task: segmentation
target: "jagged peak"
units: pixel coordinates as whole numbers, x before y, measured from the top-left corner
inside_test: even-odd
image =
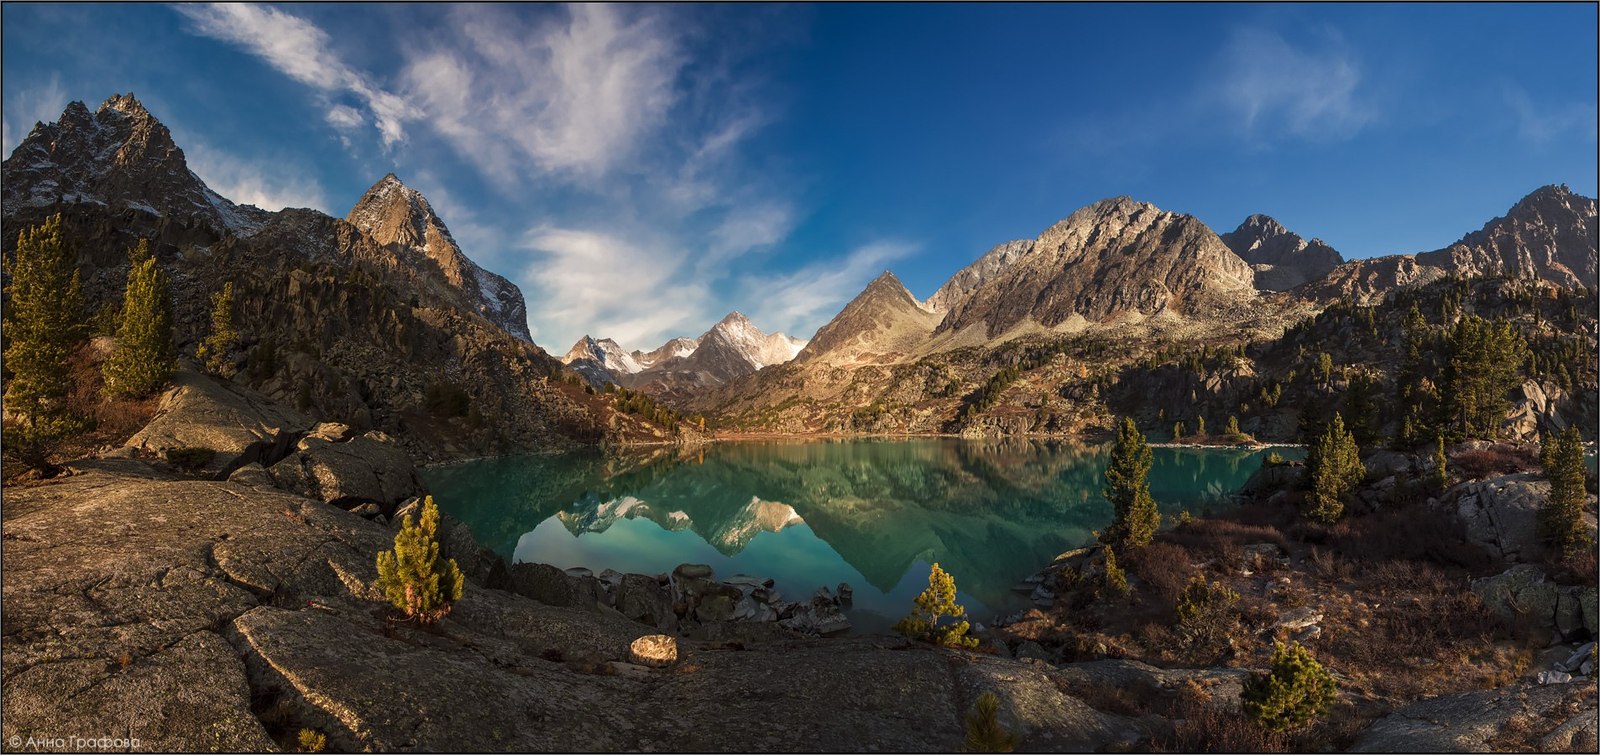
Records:
[[[714,326],[749,326],[753,327],[753,323],[741,312],[736,310],[729,313]]]
[[[149,112],[135,96],[131,91],[126,94],[116,93],[102,103],[97,112],[103,113],[109,110],[116,111],[133,117],[148,118],[152,117]]]
[[[1290,233],[1287,228],[1274,218],[1264,214],[1257,213],[1249,216],[1236,228],[1235,233],[1251,230],[1258,230],[1267,235],[1280,235]]]

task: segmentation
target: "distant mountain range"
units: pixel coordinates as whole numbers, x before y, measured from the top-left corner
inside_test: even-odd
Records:
[[[116,95],[93,111],[75,101],[51,124],[38,124],[4,162],[0,217],[13,230],[61,212],[79,249],[87,299],[97,309],[115,304],[125,279],[127,249],[139,238],[149,238],[172,275],[179,345],[189,351],[205,332],[210,293],[226,281],[234,282],[244,344],[236,360],[243,380],[274,398],[306,405],[323,415],[417,439],[421,453],[444,455],[613,439],[675,437],[639,418],[618,418],[607,398],[571,386],[578,377],[596,387],[609,382],[647,393],[683,410],[767,416],[768,428],[817,429],[894,407],[932,428],[972,401],[970,393],[1018,343],[1042,360],[1041,343],[1082,335],[1124,344],[1268,341],[1335,302],[1375,303],[1398,289],[1444,278],[1502,276],[1576,290],[1596,284],[1596,201],[1559,186],[1542,187],[1455,244],[1436,251],[1348,261],[1324,242],[1299,236],[1268,216],[1254,215],[1220,236],[1198,219],[1121,196],[1078,209],[1034,238],[1004,242],[955,273],[924,303],[888,271],[876,278],[808,341],[762,330],[735,311],[695,338],[675,338],[650,351],[627,350],[610,338],[583,337],[558,361],[531,342],[523,294],[513,284],[467,257],[425,197],[390,174],[377,181],[342,220],[305,208],[270,212],[222,198],[193,174],[167,129],[131,95]],[[439,414],[437,395],[465,394],[481,427]],[[1050,413],[1077,388],[1039,386],[1033,412]],[[996,428],[1027,425],[1017,418],[993,417]],[[787,420],[765,410],[790,406]]]
[[[610,383],[641,390],[668,399],[686,398],[727,382],[753,373],[767,366],[789,362],[806,346],[806,342],[778,333],[764,333],[740,312],[732,312],[697,338],[674,338],[650,352],[626,351],[611,338],[598,339],[585,335],[561,359],[597,387]]]

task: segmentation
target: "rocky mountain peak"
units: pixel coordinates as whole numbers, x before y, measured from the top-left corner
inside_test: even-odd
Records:
[[[1256,214],[1248,217],[1234,231],[1221,235],[1220,239],[1236,254],[1255,269],[1255,285],[1260,290],[1284,291],[1323,276],[1344,261],[1342,255],[1319,239],[1305,240],[1268,215]]]
[[[1135,321],[1160,313],[1189,314],[1208,307],[1235,305],[1254,295],[1254,271],[1197,218],[1168,211],[1121,195],[1083,207],[1041,233],[1029,250],[1019,246],[1012,260],[967,293],[963,300],[949,303],[940,331],[960,331],[978,324],[983,337],[996,338],[1027,322],[1046,328],[1104,323],[1130,316]]]
[[[57,122],[37,125],[4,162],[2,188],[6,217],[40,208],[61,209],[65,205],[95,204],[132,210],[154,220],[176,216],[192,224],[210,226],[214,231],[250,235],[268,215],[251,207],[240,207],[211,191],[189,168],[182,150],[175,144],[168,129],[131,94],[117,94],[106,100],[93,113],[79,100],[68,104]]]
[[[103,114],[109,110],[114,110],[130,117],[148,119],[153,119],[150,113],[139,101],[132,92],[125,94],[115,94],[102,103],[98,112]],[[82,103],[75,103],[81,107]]]
[[[389,172],[368,189],[346,216],[346,220],[379,244],[398,247],[418,253],[434,264],[447,283],[465,299],[465,303],[502,328],[526,340],[532,340],[526,321],[525,303],[520,289],[506,279],[479,266],[464,253],[422,193],[404,184],[394,173]]]
[[[1541,278],[1563,286],[1593,285],[1599,272],[1596,255],[1597,230],[1597,204],[1595,199],[1575,194],[1566,185],[1546,185],[1528,194],[1512,206],[1505,215],[1489,221],[1479,230],[1469,233],[1445,249],[1415,255],[1419,264],[1440,268],[1462,276],[1503,275],[1519,278]]]
[[[348,221],[383,245],[397,243],[409,246],[427,246],[430,231],[441,236],[440,242],[454,243],[443,223],[421,193],[405,185],[394,173],[390,172],[368,189],[346,217]]]
[[[870,283],[829,322],[822,326],[796,357],[796,361],[814,361],[832,364],[848,364],[874,362],[891,362],[903,356],[929,336],[939,321],[939,316],[922,305],[892,272],[886,271]]]

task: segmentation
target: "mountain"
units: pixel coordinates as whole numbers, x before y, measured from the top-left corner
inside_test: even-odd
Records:
[[[1344,261],[1338,252],[1319,239],[1306,240],[1290,231],[1269,216],[1257,214],[1249,217],[1234,230],[1219,237],[1230,249],[1254,269],[1256,287],[1261,290],[1286,291],[1298,285],[1322,277]]]
[[[795,359],[796,364],[814,363],[831,364],[891,363],[911,353],[926,341],[940,321],[939,315],[920,304],[893,273],[887,271],[873,281],[831,320],[820,329]]]
[[[671,358],[678,357],[687,357],[697,348],[700,342],[698,338],[693,339],[682,337],[676,337],[650,352],[633,351],[631,355],[635,362],[639,364],[642,369],[646,369]]]
[[[806,346],[806,342],[780,333],[766,334],[742,314],[736,311],[730,313],[697,339],[676,339],[645,356],[655,361],[648,367],[630,375],[618,375],[621,384],[650,394],[668,402],[680,404],[686,399],[728,382],[754,373],[765,367],[790,361]],[[670,351],[681,355],[665,356]]]
[[[1221,307],[1241,305],[1255,297],[1253,270],[1198,219],[1119,196],[1084,207],[1040,234],[1030,251],[992,272],[960,301],[952,303],[938,331],[958,333],[974,327],[986,340],[997,338],[1022,325],[1031,324],[1049,329],[1077,330],[1091,324],[1140,321],[1153,316],[1202,316]]]
[[[617,382],[617,376],[633,374],[643,369],[633,355],[639,352],[628,353],[613,339],[595,339],[585,334],[560,360],[582,375],[594,385],[603,385],[607,382]]]
[[[60,213],[67,238],[77,249],[89,311],[116,307],[125,285],[128,248],[145,238],[171,279],[175,339],[181,353],[190,354],[209,330],[210,296],[227,282],[234,285],[234,319],[241,340],[225,370],[237,382],[321,419],[344,422],[360,433],[375,428],[396,437],[417,458],[437,459],[647,437],[655,440],[672,435],[659,426],[615,412],[608,397],[586,395],[560,363],[526,338],[519,292],[466,259],[423,197],[388,176],[357,202],[350,221],[306,209],[265,210],[237,205],[211,190],[190,169],[168,130],[131,95],[116,95],[92,112],[80,102],[70,104],[56,123],[37,125],[0,167],[5,228],[18,230]],[[8,232],[0,242],[11,253],[18,237]]]
[[[975,290],[996,277],[1019,259],[1033,251],[1035,247],[1034,240],[1017,240],[998,245],[955,274],[927,300],[927,307],[937,313],[943,314],[965,299]]]
[[[466,306],[478,312],[491,322],[527,341],[532,341],[527,322],[524,298],[519,288],[503,277],[482,268],[465,255],[426,199],[421,193],[404,185],[393,173],[389,173],[370,188],[350,211],[346,220],[379,243],[413,250],[433,264]]]
[[[1343,263],[1321,278],[1294,290],[1302,298],[1325,301],[1349,298],[1362,302],[1373,302],[1398,287],[1422,284],[1450,275],[1462,277],[1508,276],[1514,278],[1537,278],[1566,287],[1595,286],[1600,273],[1597,267],[1597,200],[1576,194],[1563,184],[1541,187],[1517,202],[1504,216],[1497,217],[1444,249],[1412,255],[1394,255]]]

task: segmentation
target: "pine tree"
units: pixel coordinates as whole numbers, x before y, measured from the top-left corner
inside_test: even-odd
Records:
[[[464,576],[454,559],[440,562],[437,535],[439,514],[432,497],[428,496],[423,503],[419,520],[415,524],[409,514],[404,518],[401,529],[395,537],[393,550],[379,553],[377,563],[379,577],[378,584],[392,605],[424,623],[431,623],[449,613],[452,603],[462,596],[464,589]]]
[[[1230,435],[1240,435],[1241,431],[1239,425],[1238,417],[1235,415],[1230,415],[1226,427],[1225,432]]]
[[[1114,515],[1112,522],[1101,536],[1102,542],[1121,548],[1125,551],[1142,548],[1150,542],[1160,525],[1160,516],[1149,490],[1148,474],[1152,464],[1152,451],[1131,418],[1124,418],[1119,427],[1117,437],[1108,466],[1104,473],[1105,484],[1103,495],[1112,504]]]
[[[913,610],[893,626],[895,631],[909,637],[952,647],[972,648],[978,645],[978,638],[966,637],[970,624],[962,618],[966,614],[964,606],[955,602],[957,591],[954,578],[934,563],[931,567],[928,588],[915,598]],[[958,621],[940,626],[940,619],[947,616]]]
[[[1185,427],[1183,421],[1179,421],[1174,424],[1173,433],[1173,439],[1176,440],[1184,437]]]
[[[238,343],[238,336],[233,323],[233,284],[229,280],[213,297],[213,307],[211,315],[212,333],[198,347],[196,357],[201,360],[209,372],[220,375],[228,364],[228,352]]]
[[[1583,521],[1583,511],[1587,496],[1584,485],[1584,470],[1582,442],[1576,427],[1571,426],[1551,441],[1547,441],[1541,451],[1544,472],[1552,484],[1549,496],[1538,512],[1538,522],[1541,535],[1562,558],[1570,558],[1594,547],[1593,539]]]
[[[1012,753],[1017,745],[1018,738],[1015,734],[1005,729],[998,720],[999,700],[995,694],[987,692],[979,696],[976,702],[975,711],[966,718],[966,752],[975,753]]]
[[[1207,436],[1206,428],[1206,424],[1204,416],[1197,416],[1197,423],[1196,436],[1203,438]]]
[[[37,423],[42,415],[51,416],[63,411],[68,385],[68,358],[83,335],[83,301],[75,251],[65,242],[60,215],[54,215],[41,225],[21,232],[14,259],[5,267],[11,278],[4,317],[5,369],[13,375],[4,397],[11,410],[24,414],[29,425]]]
[[[1334,680],[1309,651],[1297,643],[1279,644],[1275,646],[1271,670],[1266,674],[1256,674],[1245,682],[1241,695],[1241,708],[1247,716],[1269,731],[1281,731],[1303,727],[1311,722],[1333,702],[1337,694]]]
[[[1317,521],[1332,523],[1342,515],[1345,499],[1365,475],[1365,469],[1359,458],[1359,449],[1352,436],[1346,431],[1342,417],[1336,412],[1333,421],[1311,449],[1307,459],[1312,488],[1308,500],[1307,516]]]
[[[1508,406],[1506,394],[1521,381],[1520,367],[1527,361],[1528,349],[1526,342],[1507,322],[1491,323],[1475,315],[1466,315],[1454,324],[1446,340],[1448,355],[1443,373],[1445,423],[1457,438],[1495,437]]]
[[[1436,436],[1436,444],[1433,456],[1435,468],[1433,472],[1433,481],[1436,488],[1441,491],[1448,487],[1449,480],[1448,461],[1445,451],[1444,435],[1441,433]]]
[[[84,335],[83,302],[75,251],[65,242],[60,215],[53,216],[40,225],[20,233],[14,259],[5,266],[11,279],[4,316],[4,368],[13,375],[4,395],[7,410],[21,415],[20,421],[5,423],[3,442],[6,454],[29,467],[50,475],[56,468],[51,459],[63,441],[83,428],[83,421],[68,410],[69,357]]]
[[[172,341],[172,309],[167,279],[149,250],[148,242],[142,239],[130,252],[130,268],[116,333],[116,343],[113,353],[103,366],[107,393],[114,396],[137,397],[150,395],[169,382],[176,358],[176,351]]]

